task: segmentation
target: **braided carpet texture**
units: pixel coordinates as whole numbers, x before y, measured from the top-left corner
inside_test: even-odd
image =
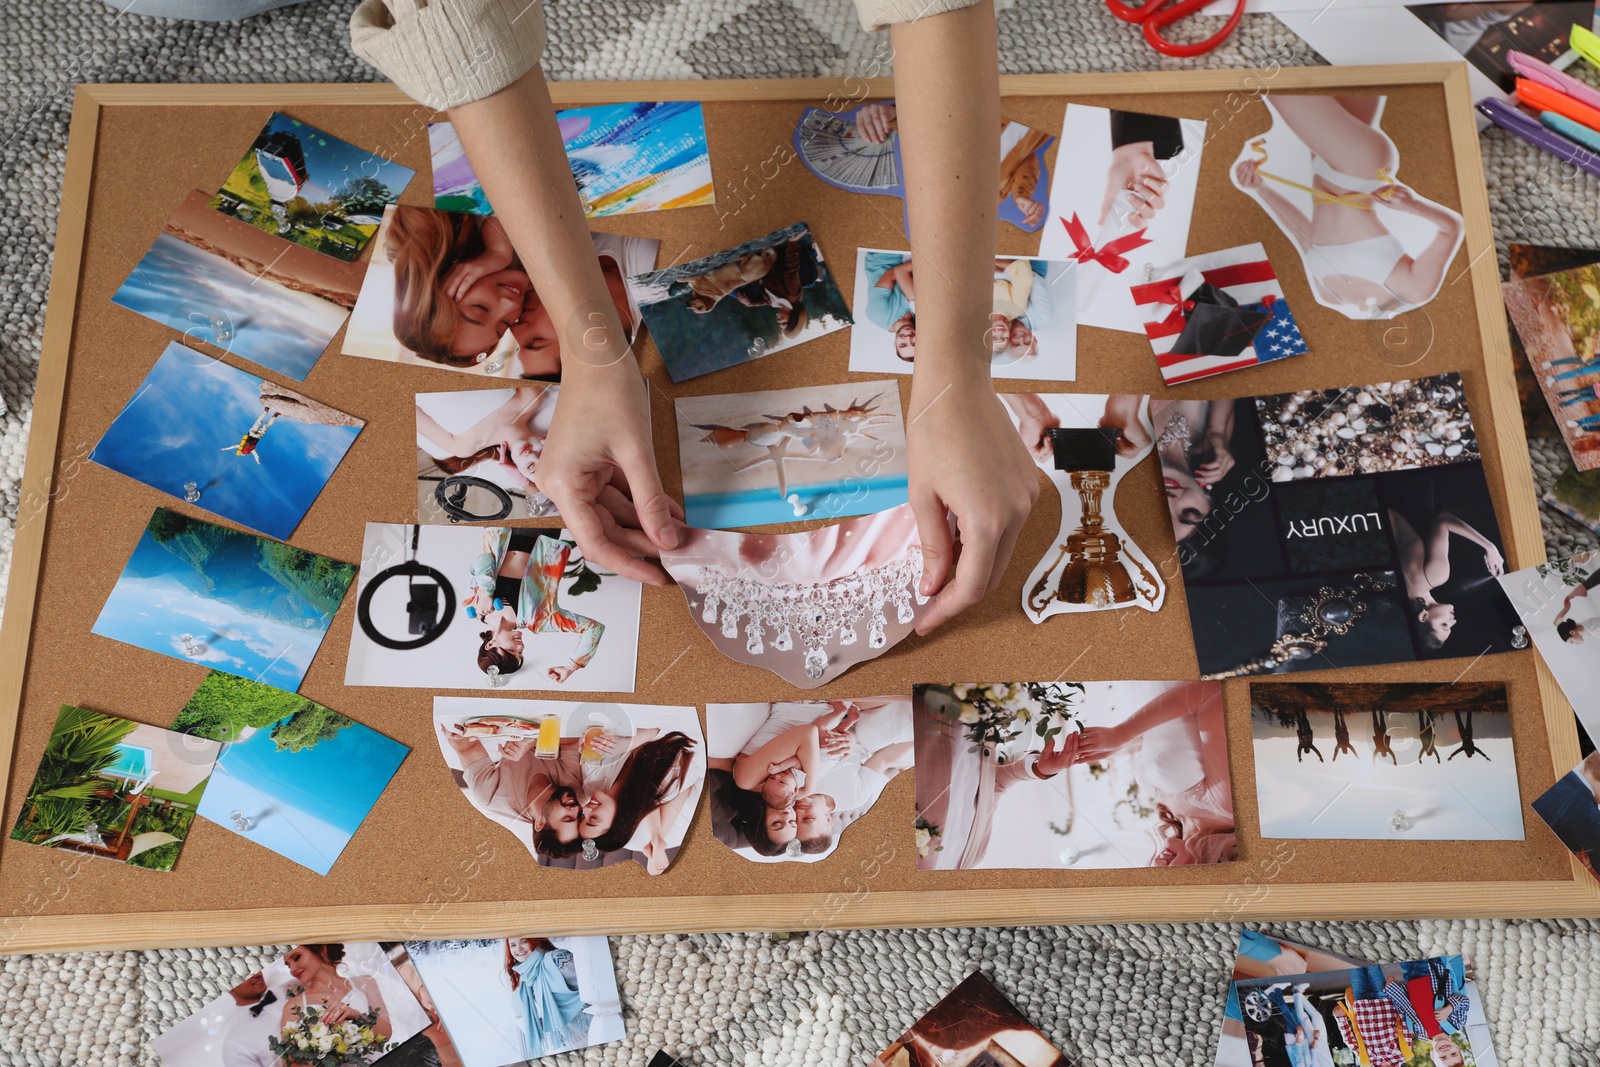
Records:
[[[644,1065],[655,1048],[667,1047],[690,1065],[860,1065],[972,970],[982,968],[1034,1023],[1083,1064],[1208,1065],[1220,1025],[1224,977],[1239,927],[1227,924],[1190,925],[820,933],[781,940],[752,934],[612,939],[630,1035],[624,1042],[543,1061],[556,1064]],[[378,76],[347,50],[345,24],[354,0],[318,0],[237,24],[193,24],[123,15],[92,0],[0,1],[0,99],[6,118],[0,143],[0,391],[0,583],[8,567],[45,301],[73,84],[79,81],[371,81]],[[882,55],[884,43],[860,32],[851,0],[548,0],[550,76],[576,80],[850,75]],[[279,952],[279,947],[0,957],[0,1067],[154,1065],[145,1043]],[[1600,926],[1585,921],[1288,924],[1273,933],[1355,955],[1387,960],[1463,951],[1474,961],[1502,1063],[1546,1067],[1600,1063]],[[1002,66],[1011,73],[1080,72],[1200,65],[1269,67],[1321,61],[1271,16],[1249,16],[1224,48],[1198,61],[1158,60],[1133,30],[1108,18],[1097,0],[999,0]],[[1503,266],[1505,241],[1600,246],[1600,186],[1499,132],[1488,132],[1482,146]],[[1546,513],[1546,538],[1552,554],[1566,555],[1596,539],[1564,516]],[[1561,470],[1560,446],[1535,441],[1533,468],[1542,489]]]

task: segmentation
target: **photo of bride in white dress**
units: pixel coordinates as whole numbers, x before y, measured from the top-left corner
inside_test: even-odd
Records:
[[[708,761],[713,835],[740,855],[755,862],[816,862],[836,850],[840,833],[870,810],[893,777],[911,765],[913,753],[911,701],[908,695],[827,701],[792,701],[767,704],[712,704],[707,706]]]
[[[1093,869],[1221,863],[1238,859],[1221,686],[1215,682],[1122,682],[918,685],[914,695],[918,869],[926,870],[1034,868]]]

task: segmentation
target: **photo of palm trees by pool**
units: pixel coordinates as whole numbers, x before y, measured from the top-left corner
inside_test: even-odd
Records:
[[[1251,722],[1262,837],[1270,838],[1401,840],[1522,840],[1524,835],[1506,689],[1500,681],[1449,683],[1260,683],[1250,686]]]
[[[290,691],[297,690],[356,571],[355,566],[284,544],[195,519],[164,509],[156,509],[93,627],[92,633],[189,662],[200,663]]]
[[[394,203],[416,172],[281,113],[274,112],[211,201],[212,207],[265,231],[341,260],[353,261],[376,232],[385,207]]]
[[[211,785],[198,809],[201,816],[318,873],[327,874],[379,798],[410,749],[311,699],[215,670],[194,693],[172,726],[179,733],[225,742]]]
[[[11,834],[11,839],[155,870],[170,871],[177,861],[222,746],[216,741],[186,735],[67,704],[61,708]]]

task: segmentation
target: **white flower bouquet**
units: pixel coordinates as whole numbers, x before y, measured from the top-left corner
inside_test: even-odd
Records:
[[[948,687],[956,702],[952,710],[954,719],[965,727],[967,737],[986,756],[994,756],[1000,764],[1008,761],[1007,748],[1030,732],[1047,742],[1071,727],[1081,725],[1074,705],[1084,694],[1083,684],[1074,682],[957,684]]]
[[[302,1067],[353,1067],[366,1064],[392,1049],[392,1043],[380,1036],[375,1029],[379,1013],[375,1010],[332,1024],[322,1021],[327,1009],[319,1006],[295,1006],[296,1020],[285,1024],[280,1037],[268,1038],[269,1050],[286,1063]]]

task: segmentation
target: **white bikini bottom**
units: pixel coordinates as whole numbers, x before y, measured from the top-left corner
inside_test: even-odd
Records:
[[[1311,246],[1304,255],[1310,272],[1325,287],[1341,278],[1359,278],[1382,286],[1406,253],[1400,241],[1389,232],[1365,239],[1341,244],[1320,244]]]

